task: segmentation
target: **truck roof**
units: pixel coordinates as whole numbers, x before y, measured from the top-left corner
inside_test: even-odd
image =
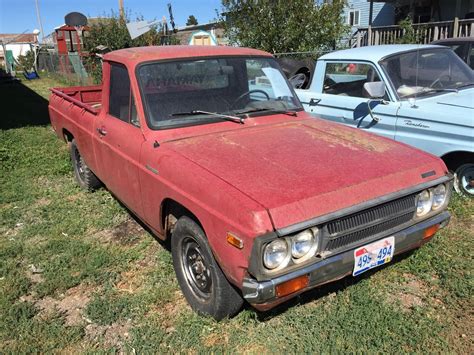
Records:
[[[218,56],[272,56],[269,53],[255,49],[239,47],[221,46],[205,46],[178,45],[174,46],[156,46],[138,47],[122,49],[111,52],[104,55],[104,60],[111,61],[117,61],[122,63],[137,64],[143,62],[157,60],[162,60],[180,58]]]
[[[394,45],[386,45],[368,46],[336,51],[323,55],[318,59],[325,60],[368,60],[373,62],[377,62],[383,58],[390,55],[403,52],[420,49],[435,48],[441,48],[441,46],[431,45],[402,44],[396,44]]]

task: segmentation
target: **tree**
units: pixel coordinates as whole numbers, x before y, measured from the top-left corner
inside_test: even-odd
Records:
[[[187,20],[186,25],[186,26],[197,25],[198,25],[198,22],[194,15],[190,15]]]
[[[33,51],[34,50],[29,50],[23,55],[19,55],[17,59],[18,64],[22,71],[26,72],[32,70],[34,67],[35,59],[35,55]]]
[[[348,30],[348,26],[344,24],[342,12],[346,0],[334,0],[318,4],[313,0],[240,0],[222,0],[222,6],[219,17],[230,43],[264,50],[273,53],[317,51],[322,51],[333,48],[337,40],[341,38]]]
[[[101,18],[91,26],[84,38],[84,46],[86,51],[90,54],[86,59],[88,66],[88,71],[93,75],[95,82],[100,82],[102,77],[102,69],[99,58],[96,56],[98,46],[105,46],[111,51],[125,48],[147,46],[151,46],[163,44],[165,38],[169,44],[175,44],[179,43],[175,36],[169,35],[171,37],[164,37],[161,25],[153,27],[151,30],[135,39],[132,40],[127,30],[126,23],[130,20],[127,13],[123,17],[114,12],[109,16]],[[142,16],[136,20],[143,20]]]

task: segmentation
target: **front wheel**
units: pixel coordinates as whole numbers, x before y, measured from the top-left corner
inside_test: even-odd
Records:
[[[232,316],[239,311],[243,303],[243,299],[226,278],[213,256],[205,235],[200,226],[191,219],[183,215],[177,222],[171,238],[171,247],[174,267],[180,287],[185,297],[192,308],[199,313],[212,316],[217,320]]]
[[[469,197],[474,198],[474,164],[468,163],[469,164],[464,164],[457,168],[455,172],[455,176],[454,187],[456,191],[461,194]]]

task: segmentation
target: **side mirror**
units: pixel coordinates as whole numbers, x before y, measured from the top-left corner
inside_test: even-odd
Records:
[[[363,87],[364,92],[369,98],[374,99],[380,99],[384,97],[385,95],[385,86],[384,82],[380,81],[376,81],[378,82],[366,82]]]

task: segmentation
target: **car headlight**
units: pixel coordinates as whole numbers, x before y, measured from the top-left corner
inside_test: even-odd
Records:
[[[425,190],[418,194],[417,203],[416,215],[417,217],[421,217],[427,215],[431,210],[433,202],[433,197],[430,191],[429,190]]]
[[[291,240],[292,246],[291,251],[292,257],[297,260],[293,261],[298,262],[304,260],[306,256],[312,255],[318,247],[318,242],[319,240],[318,235],[319,231],[317,227],[308,229],[295,235]]]
[[[271,270],[278,268],[282,268],[288,264],[290,257],[289,249],[287,241],[284,239],[277,239],[266,245],[263,256],[263,260],[265,267]]]
[[[433,211],[434,210],[438,209],[444,205],[447,197],[447,190],[445,185],[443,183],[432,189],[433,200],[432,207]]]

